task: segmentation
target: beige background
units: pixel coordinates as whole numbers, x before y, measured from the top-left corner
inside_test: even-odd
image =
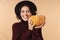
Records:
[[[32,0],[32,2],[34,2],[36,5],[38,9],[37,13],[40,15],[42,14],[46,16],[46,23],[44,27],[42,28],[42,32],[44,39],[45,40],[60,40],[60,0]],[[18,22],[18,19],[17,21],[14,11],[14,9],[15,5],[21,0],[0,0],[0,40],[11,40],[12,38],[12,27],[13,23]],[[30,1],[31,1],[31,0],[30,0]]]

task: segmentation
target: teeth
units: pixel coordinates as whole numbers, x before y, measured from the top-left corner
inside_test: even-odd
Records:
[[[27,18],[27,16],[24,16],[24,18]]]

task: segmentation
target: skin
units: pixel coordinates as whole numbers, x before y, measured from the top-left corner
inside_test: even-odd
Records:
[[[24,5],[21,9],[21,17],[24,21],[28,21],[28,18],[32,15],[29,9],[29,7],[25,6]]]
[[[21,9],[21,14],[20,14],[22,19],[25,21],[28,21],[28,27],[29,25],[28,29],[30,30],[33,30],[34,25],[30,19],[28,18],[33,15],[32,14],[30,11],[30,10],[28,6],[23,6]],[[45,24],[40,25],[42,26],[34,27],[36,28],[40,28]]]

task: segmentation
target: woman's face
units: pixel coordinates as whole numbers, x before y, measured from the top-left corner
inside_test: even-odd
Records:
[[[28,21],[29,17],[32,15],[28,6],[23,6],[21,9],[21,15],[20,13],[21,18],[25,21]]]

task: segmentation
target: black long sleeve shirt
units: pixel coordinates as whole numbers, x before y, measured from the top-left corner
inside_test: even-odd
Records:
[[[26,21],[22,21],[18,23],[14,23],[12,27],[12,40],[43,40],[42,33],[41,32],[41,28],[36,29],[35,27],[32,31],[28,29],[28,22]]]

